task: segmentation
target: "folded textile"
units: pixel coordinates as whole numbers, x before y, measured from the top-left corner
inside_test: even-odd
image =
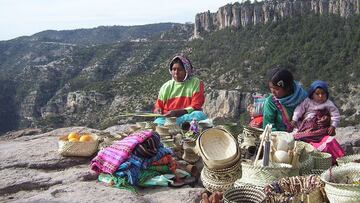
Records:
[[[142,132],[137,132],[126,137],[122,140],[114,142],[112,145],[101,150],[97,155],[91,162],[90,166],[92,170],[98,173],[102,172],[111,174],[115,172],[122,163],[128,159],[132,151],[138,144],[143,142],[152,135],[152,131],[140,131]]]
[[[164,156],[165,153],[166,155],[170,157],[168,163],[172,163],[173,164],[168,164],[170,171],[175,172],[176,168],[176,162],[172,159],[171,155],[170,155],[172,151],[168,148],[160,147],[157,151],[158,153],[153,157],[149,159],[144,159],[137,156],[135,154],[131,155],[129,159],[125,162],[121,164],[115,174],[120,177],[127,177],[127,180],[129,184],[134,185],[138,185],[139,176],[141,172],[141,170],[146,169],[147,169],[149,165],[154,161],[152,160],[158,160],[158,157]]]

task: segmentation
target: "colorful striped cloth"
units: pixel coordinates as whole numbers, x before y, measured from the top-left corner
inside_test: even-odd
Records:
[[[116,176],[121,177],[126,177],[127,182],[131,185],[138,185],[139,175],[140,177],[141,170],[145,169],[149,168],[148,167],[152,162],[160,160],[163,156],[167,157],[168,156],[173,160],[171,156],[172,151],[167,148],[161,147],[157,150],[158,152],[156,155],[149,159],[140,158],[134,154],[131,155],[130,158],[120,165],[117,171],[115,172]],[[172,172],[175,172],[176,168],[176,163],[174,160],[175,164],[167,164]]]
[[[90,165],[91,169],[97,173],[107,173],[111,174],[115,172],[121,164],[127,160],[131,154],[134,148],[139,144],[143,142],[148,138],[152,136],[152,131],[141,131],[130,135],[122,140],[116,142],[110,146],[105,148],[98,153],[96,157],[92,160]]]

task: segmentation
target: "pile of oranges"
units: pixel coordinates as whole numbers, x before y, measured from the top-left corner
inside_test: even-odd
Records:
[[[67,137],[68,141],[73,142],[86,142],[93,141],[93,139],[91,135],[87,134],[83,134],[81,135],[76,132],[72,132],[70,133],[69,133]]]

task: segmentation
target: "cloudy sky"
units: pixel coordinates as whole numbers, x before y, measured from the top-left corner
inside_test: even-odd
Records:
[[[104,25],[106,26],[117,25],[139,25],[163,22],[176,22],[181,23],[190,22],[194,22],[196,13],[208,11],[216,12],[218,8],[229,3],[233,3],[237,1],[225,0],[0,0],[0,40],[6,40],[25,35],[31,35],[44,30],[65,30],[81,28],[91,28]]]

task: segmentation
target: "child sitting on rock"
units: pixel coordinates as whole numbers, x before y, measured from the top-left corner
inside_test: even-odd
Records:
[[[340,116],[338,108],[328,99],[329,97],[328,87],[325,81],[318,80],[312,83],[308,91],[308,97],[300,104],[296,108],[293,115],[292,123],[295,127],[299,122],[301,118],[303,118],[302,122],[301,122],[297,131],[294,135],[295,139],[300,140],[307,142],[311,144],[320,151],[330,153],[333,159],[333,163],[336,163],[336,158],[344,156],[344,151],[334,137],[336,128],[340,120]],[[331,122],[322,122],[325,120],[330,118]]]

